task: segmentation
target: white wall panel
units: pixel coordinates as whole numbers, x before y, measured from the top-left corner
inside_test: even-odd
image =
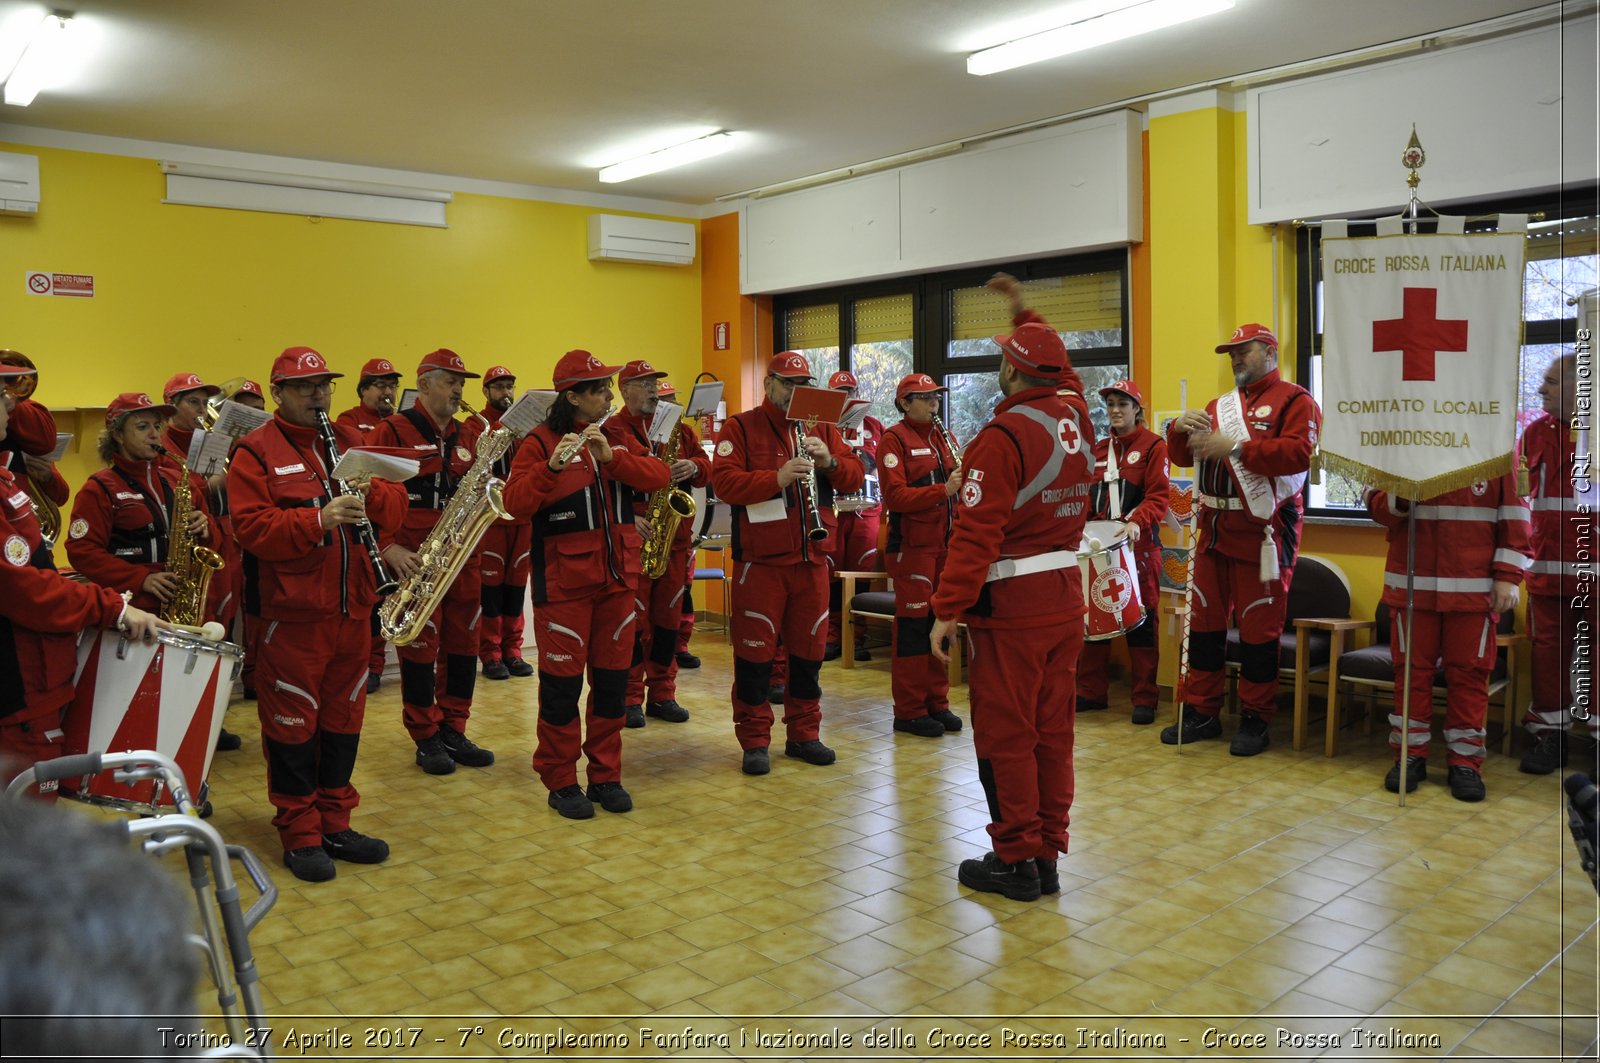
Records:
[[[893,274],[900,266],[899,174],[887,172],[745,203],[741,208],[741,292],[748,293],[797,289],[865,276]]]
[[[1430,205],[1542,189],[1596,178],[1596,20],[1585,18],[1516,35],[1406,57],[1293,82],[1248,90],[1250,223],[1334,217],[1399,207],[1409,198],[1399,158],[1414,122],[1427,155],[1419,195]]]

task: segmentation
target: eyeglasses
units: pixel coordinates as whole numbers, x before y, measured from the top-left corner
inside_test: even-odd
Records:
[[[938,397],[938,393],[911,393],[906,396],[907,401],[937,401]]]
[[[291,380],[281,382],[280,387],[293,394],[303,397],[307,397],[320,392],[331,394],[336,390],[336,381],[330,380]]]

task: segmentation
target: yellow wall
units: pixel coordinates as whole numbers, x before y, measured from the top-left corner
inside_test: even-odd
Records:
[[[0,143],[0,149],[39,156],[43,202],[37,218],[0,217],[0,344],[28,353],[42,368],[38,399],[56,408],[99,407],[124,389],[157,392],[171,373],[190,369],[216,381],[243,374],[264,381],[273,356],[285,346],[305,344],[319,349],[336,369],[351,374],[335,398],[336,409],[356,403],[353,376],[369,357],[387,356],[408,374],[419,356],[442,345],[456,350],[475,371],[500,362],[518,371],[523,386],[548,387],[554,361],[566,350],[581,346],[614,363],[645,356],[686,383],[700,370],[700,268],[589,262],[585,219],[598,208],[459,194],[447,208],[447,230],[162,204],[164,181],[156,161]],[[92,300],[30,296],[23,287],[27,270],[94,274],[97,295]],[[62,472],[75,488],[94,466],[93,440],[80,438],[83,448],[63,463]],[[84,434],[99,429],[95,412],[82,418]]]

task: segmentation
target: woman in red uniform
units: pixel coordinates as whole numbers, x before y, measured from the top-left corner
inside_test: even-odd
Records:
[[[566,353],[554,368],[553,387],[558,393],[545,422],[528,434],[518,449],[503,501],[514,519],[532,521],[531,578],[539,656],[539,714],[533,766],[550,792],[548,805],[567,819],[592,818],[596,801],[609,812],[628,812],[632,799],[621,784],[621,742],[628,677],[634,644],[635,596],[641,539],[634,525],[634,491],[655,491],[670,482],[667,466],[656,458],[609,445],[599,423],[614,402],[610,382],[617,371],[581,349]],[[588,757],[588,791],[576,785],[579,751]],[[587,668],[590,689],[584,720],[579,722],[579,697]],[[569,459],[560,452],[575,447]]]
[[[108,407],[105,428],[98,442],[100,456],[109,467],[93,474],[75,496],[66,550],[73,567],[94,582],[117,592],[132,592],[132,605],[153,612],[172,599],[179,588],[179,577],[167,571],[169,526],[178,480],[178,467],[163,458],[158,448],[163,418],[171,414],[172,406],[154,403],[146,393],[119,394]],[[202,543],[213,537],[203,482],[193,475],[183,489],[190,491],[189,530]]]
[[[1132,723],[1144,725],[1154,723],[1158,698],[1157,676],[1159,656],[1157,608],[1161,559],[1160,524],[1168,512],[1170,489],[1168,454],[1165,441],[1144,424],[1142,392],[1132,380],[1121,380],[1099,390],[1107,410],[1112,434],[1095,444],[1096,478],[1092,485],[1092,520],[1123,521],[1135,556],[1139,589],[1145,609],[1145,621],[1125,635],[1132,671]],[[1080,659],[1076,712],[1107,709],[1107,669],[1111,640],[1087,641]],[[1119,484],[1117,513],[1110,512],[1111,492],[1104,478],[1108,455],[1114,449]]]

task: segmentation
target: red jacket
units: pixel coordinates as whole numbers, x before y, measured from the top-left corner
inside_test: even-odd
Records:
[[[265,620],[317,622],[335,615],[364,615],[378,599],[374,578],[366,551],[351,528],[324,530],[320,510],[337,489],[327,481],[328,461],[317,429],[290,424],[281,415],[241,439],[230,463],[227,483],[234,502],[234,527],[241,546],[258,559],[260,614]],[[366,501],[367,516],[381,532],[391,533],[403,524],[407,505],[405,490],[397,483],[374,479]],[[363,444],[360,433],[346,426],[333,425],[341,451]]]
[[[355,429],[361,436],[364,442],[369,441],[371,435],[383,418],[361,404],[357,405],[338,414],[335,419],[335,423]]]
[[[366,445],[401,448],[422,462],[419,474],[404,483],[410,501],[403,526],[406,531],[424,534],[433,528],[454,492],[457,482],[471,466],[474,456],[472,441],[464,437],[462,421],[450,420],[442,434],[426,412],[416,406],[382,420],[365,439]]]
[[[848,432],[841,430],[841,434],[846,444],[863,464],[866,478],[879,479],[878,458],[882,440],[886,432],[884,425],[875,417],[868,415],[864,419],[860,428]],[[866,509],[854,511],[854,515],[878,513],[880,507],[873,506]]]
[[[1143,425],[1137,425],[1127,436],[1110,435],[1097,441],[1094,448],[1096,463],[1092,488],[1091,520],[1109,520],[1110,490],[1103,478],[1110,449],[1114,444],[1120,481],[1119,498],[1122,521],[1136,524],[1142,532],[1134,550],[1138,555],[1154,555],[1158,567],[1161,548],[1159,528],[1169,509],[1170,479],[1166,441]]]
[[[945,550],[955,513],[955,502],[944,489],[957,462],[942,436],[933,425],[902,420],[885,432],[876,452],[883,503],[889,515],[888,550]]]
[[[669,481],[668,469],[661,461],[614,446],[612,461],[601,466],[586,447],[558,473],[547,464],[561,437],[543,423],[523,438],[502,500],[514,519],[532,521],[531,582],[534,604],[580,599],[618,586],[632,588],[638,579],[641,540],[633,522],[636,492],[657,490]]]
[[[1281,502],[1270,519],[1281,556],[1292,556],[1297,551],[1301,514],[1299,494],[1320,434],[1322,412],[1309,392],[1299,386],[1283,380],[1276,369],[1242,390],[1242,406],[1250,438],[1243,444],[1241,460],[1247,471],[1274,478],[1273,487]],[[1208,506],[1200,496],[1198,550],[1214,550],[1228,557],[1248,561],[1259,560],[1264,526],[1248,509],[1219,509]],[[1244,497],[1228,460],[1201,462],[1196,477],[1197,495],[1226,499]],[[1188,435],[1169,426],[1166,439],[1172,463],[1182,468],[1195,465]],[[1216,428],[1218,400],[1213,400],[1205,408]]]
[[[1532,564],[1527,576],[1528,592],[1540,595],[1574,595],[1593,588],[1595,569],[1593,559],[1597,543],[1596,512],[1600,499],[1593,487],[1595,471],[1586,465],[1577,466],[1575,432],[1546,413],[1527,425],[1522,438],[1522,454],[1529,467],[1530,487]]]
[[[56,466],[52,464],[50,468],[50,478],[38,485],[45,497],[59,507],[65,504],[70,496],[70,488]],[[24,452],[16,449],[7,449],[4,445],[0,445],[0,468],[9,469],[17,481],[27,487],[26,482],[30,475],[24,457]]]
[[[652,444],[647,437],[647,421],[634,415],[625,406],[607,421],[603,429],[609,443],[615,448],[620,446],[635,454],[661,457],[665,450],[664,446]],[[710,482],[711,462],[701,446],[691,418],[683,418],[677,456],[696,464],[695,475],[677,486],[686,491],[693,487],[704,487]],[[678,525],[672,545],[673,549],[687,548],[692,541],[694,520],[682,520]],[[647,516],[651,493],[640,493],[636,500],[636,516]]]
[[[49,551],[43,548],[39,527],[26,492],[7,470],[0,469],[0,718],[28,709],[46,710],[66,703],[72,697],[78,635],[85,628],[113,627],[125,606],[119,594],[110,588],[72,581],[55,572]]]
[[[966,619],[967,624],[995,628],[1039,627],[1080,621],[1084,613],[1083,579],[1076,560],[1050,570],[989,581],[990,566],[1000,559],[1022,559],[1079,548],[1088,514],[1094,431],[1087,407],[1077,389],[1065,394],[1055,388],[1030,388],[1006,398],[964,452],[965,476],[944,570],[930,607],[940,620]]]
[[[1413,580],[1415,608],[1429,611],[1488,613],[1493,581],[1520,584],[1529,561],[1529,509],[1516,492],[1514,476],[1508,474],[1492,481],[1484,481],[1425,500],[1417,506]],[[1386,527],[1389,547],[1384,579],[1383,600],[1393,609],[1404,608],[1406,601],[1407,528],[1409,524],[1404,499],[1397,506],[1384,491],[1366,491],[1366,505],[1373,519]]]
[[[67,555],[73,567],[100,586],[133,593],[132,605],[154,612],[161,606],[153,595],[140,591],[147,576],[165,570],[168,553],[168,522],[178,481],[178,468],[160,457],[150,461],[134,461],[118,454],[112,466],[95,472],[76,494],[66,543]],[[207,535],[201,542],[213,544],[219,531],[211,518],[203,481],[191,474],[189,486],[193,508],[207,515]]]
[[[49,455],[57,445],[57,425],[47,407],[30,397],[17,402],[10,414],[8,429],[5,438],[8,447],[36,456]]]
[[[830,538],[815,542],[807,541],[803,527],[799,480],[780,491],[776,471],[795,455],[791,426],[785,412],[765,397],[759,406],[726,419],[721,431],[711,472],[717,497],[733,508],[732,547],[734,560],[776,565],[803,563],[824,564],[837,521],[832,508],[833,496],[858,490],[864,480],[864,468],[833,425],[818,424],[811,433],[825,442],[838,465],[827,471],[817,471],[817,505]],[[748,507],[781,497],[786,513],[782,519],[764,522],[751,522]]]

